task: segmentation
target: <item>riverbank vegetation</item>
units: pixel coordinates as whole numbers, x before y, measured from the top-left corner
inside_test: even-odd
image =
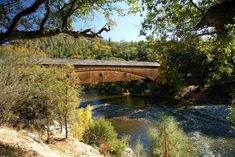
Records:
[[[117,134],[112,125],[111,122],[108,121],[102,118],[97,118],[99,119],[95,119],[93,123],[85,130],[83,136],[83,140],[84,142],[90,144],[88,145],[93,145],[99,147],[101,152],[104,154],[113,154],[119,157],[123,156],[123,154],[125,150],[128,145],[128,140],[125,136],[120,139],[117,138]]]
[[[0,48],[1,58],[1,67],[0,78],[1,94],[0,119],[1,125],[6,124],[21,129],[37,130],[42,133],[46,131],[48,142],[50,139],[50,127],[55,121],[59,122],[61,130],[65,128],[65,137],[68,138],[68,125],[70,125],[72,121],[72,116],[75,109],[79,102],[78,98],[79,90],[79,86],[78,79],[73,70],[73,67],[69,66],[61,67],[51,67],[47,68],[32,64],[29,60],[39,55],[28,49],[18,48],[11,46],[5,46]]]
[[[107,155],[110,154],[115,155],[119,157],[123,156],[123,154],[128,145],[128,139],[125,137],[120,138],[122,139],[118,139],[117,133],[114,128],[110,122],[102,118],[94,119],[92,117],[92,111],[90,106],[88,105],[85,109],[83,108],[79,108],[77,114],[77,116],[73,124],[73,136],[86,143],[93,146],[98,147],[100,152]]]
[[[54,140],[53,134],[57,130],[53,130],[53,128],[58,127],[60,133],[64,132],[64,137],[66,140],[72,131],[73,136],[91,145],[98,147],[102,153],[110,153],[118,156],[122,156],[127,146],[127,138],[118,139],[117,134],[110,122],[102,119],[93,120],[90,105],[85,109],[82,108],[78,109],[80,88],[79,81],[72,66],[68,65],[64,67],[44,67],[31,63],[31,60],[45,55],[46,54],[35,51],[29,49],[12,46],[4,46],[0,48],[1,63],[0,61],[0,85],[1,89],[0,94],[0,126],[9,126],[20,130],[22,129],[39,133],[40,139],[44,139],[49,143]]]
[[[155,157],[156,156],[162,157],[171,156],[179,156],[192,157],[197,156],[196,148],[195,147],[185,133],[178,125],[176,121],[173,117],[168,117],[170,116],[163,115],[158,123],[156,123],[150,127],[149,132],[149,138],[151,139],[152,143],[150,150],[151,155]]]

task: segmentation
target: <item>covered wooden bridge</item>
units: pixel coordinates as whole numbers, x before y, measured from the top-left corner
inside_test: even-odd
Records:
[[[50,58],[45,58],[37,61],[38,65],[39,64],[47,66],[52,65],[62,66],[60,65],[70,64],[74,66],[82,84],[92,84],[102,82],[114,82],[118,81],[139,80],[143,80],[147,79],[148,80],[155,81],[159,74],[159,68],[160,64],[152,62],[148,62],[126,61],[118,61],[96,60],[88,60],[72,59]]]

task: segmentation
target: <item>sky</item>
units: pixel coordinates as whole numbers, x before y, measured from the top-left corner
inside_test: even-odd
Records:
[[[113,41],[135,41],[144,40],[145,38],[144,36],[140,36],[139,34],[141,26],[141,19],[142,19],[139,14],[135,15],[131,15],[121,16],[116,15],[111,18],[116,21],[116,26],[113,26],[109,32],[103,32],[102,36],[106,39],[110,39],[109,38]],[[101,17],[100,18],[94,21],[96,28],[101,28],[105,23],[105,19]]]
[[[143,36],[139,36],[139,34],[141,26],[141,22],[143,18],[143,16],[142,18],[138,12],[136,15],[130,15],[120,16],[116,14],[113,15],[112,18],[116,23],[116,25],[112,27],[110,31],[108,32],[103,32],[101,35],[103,38],[108,40],[110,37],[111,41],[136,41],[145,40],[145,37]],[[73,24],[74,29],[76,30],[88,28],[92,28],[93,30],[97,31],[100,29],[107,23],[104,17],[99,13],[94,13],[94,17],[92,19],[88,20],[87,19],[85,20],[80,19],[79,21]],[[88,21],[86,22],[84,24],[84,21]]]

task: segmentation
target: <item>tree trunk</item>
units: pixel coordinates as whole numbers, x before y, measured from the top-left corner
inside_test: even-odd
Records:
[[[164,138],[164,155],[162,156],[166,157],[169,157],[169,147],[168,143],[167,136],[166,128],[164,126],[163,132],[164,130],[163,134]]]
[[[68,136],[68,128],[67,124],[68,126],[67,121],[67,116],[64,117],[65,131],[65,137],[67,140]]]
[[[46,121],[47,129],[46,128],[47,132],[47,140],[46,140],[49,144],[50,139],[50,135],[49,122],[48,117],[46,117]]]
[[[61,116],[59,116],[59,120],[60,130],[60,135],[62,132],[63,124]]]

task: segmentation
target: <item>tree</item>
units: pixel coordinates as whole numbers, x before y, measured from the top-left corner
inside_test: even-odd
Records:
[[[0,2],[0,21],[1,19],[0,28],[0,44],[5,43],[3,42],[19,39],[29,39],[52,36],[62,33],[70,35],[76,38],[81,37],[87,37],[89,38],[100,37],[100,34],[105,31],[107,32],[110,30],[110,26],[107,24],[97,32],[93,31],[89,28],[82,31],[74,31],[72,28],[72,23],[76,22],[80,18],[85,17],[89,15],[93,12],[99,11],[104,15],[109,22],[111,22],[110,14],[114,11],[117,11],[119,14],[125,10],[120,9],[116,3],[123,2],[129,4],[132,12],[136,12],[138,5],[138,0],[119,0],[115,1],[107,0],[56,0],[33,0],[29,1],[19,0],[4,0]]]
[[[149,42],[153,42],[154,43],[152,47],[157,54],[151,54],[148,58],[158,59],[166,65],[172,65],[174,68],[165,68],[165,74],[171,74],[175,67],[175,74],[180,74],[184,79],[186,85],[192,84],[198,86],[197,90],[199,93],[202,89],[209,88],[218,81],[223,82],[223,80],[233,80],[224,78],[234,78],[234,70],[235,63],[234,57],[235,26],[234,28],[235,20],[234,21],[235,13],[235,1],[231,0],[205,0],[201,1],[187,0],[178,0],[172,1],[160,0],[156,1],[152,0],[148,1],[146,0],[142,0],[143,4],[143,8],[141,8],[147,12],[144,20],[142,23],[142,33],[146,35]],[[173,78],[169,77],[168,82],[170,83]],[[157,38],[160,41],[156,41]]]
[[[73,113],[78,110],[75,109],[79,104],[78,100],[79,88],[79,80],[72,66],[58,67],[44,67],[31,63],[30,60],[34,57],[41,57],[44,55],[36,55],[33,50],[11,46],[0,46],[0,60],[1,58],[0,67],[0,85],[1,89],[0,94],[0,125],[7,124],[14,127],[28,129],[33,129],[37,131],[42,135],[45,130],[47,134],[47,141],[50,141],[51,131],[50,126],[54,124],[55,121],[61,122],[65,129],[66,137],[68,136],[68,126],[73,119]]]
[[[64,67],[52,69],[52,71],[55,71],[54,86],[52,87],[55,91],[51,95],[56,98],[55,107],[57,118],[60,124],[61,129],[63,125],[65,129],[65,138],[69,137],[68,136],[68,127],[70,123],[72,126],[72,122],[74,117],[74,113],[76,110],[76,108],[79,104],[78,95],[79,97],[79,79],[75,72],[73,67],[69,65],[67,65]]]
[[[173,117],[168,117],[170,116],[162,115],[160,121],[153,125],[149,130],[149,136],[152,141],[151,152],[152,156],[157,157],[181,156],[190,157],[196,156],[196,152],[195,147],[187,136],[184,132],[178,125],[176,121]]]
[[[229,25],[233,25],[233,28],[235,23],[234,19],[235,15],[235,1],[231,0],[205,0],[201,1],[191,0],[177,0],[173,1],[161,0],[142,0],[143,6],[143,10],[147,10],[146,16],[142,24],[143,29],[141,33],[146,34],[149,30],[156,36],[172,38],[181,38],[185,36],[192,35],[212,35],[216,33],[219,36],[227,36],[230,29]]]

